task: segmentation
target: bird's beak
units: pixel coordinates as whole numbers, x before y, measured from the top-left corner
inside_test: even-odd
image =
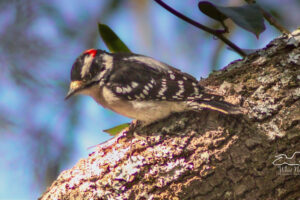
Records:
[[[66,101],[68,99],[75,94],[80,90],[83,89],[83,85],[82,81],[73,81],[70,83],[70,87],[68,92],[65,98]]]

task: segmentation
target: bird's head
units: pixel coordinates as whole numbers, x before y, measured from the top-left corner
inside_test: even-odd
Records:
[[[71,71],[71,81],[70,85],[69,90],[65,99],[67,99],[74,95],[79,93],[91,87],[96,84],[100,81],[104,74],[104,72],[107,67],[104,62],[108,62],[104,59],[111,58],[112,58],[107,52],[100,50],[93,49],[89,49],[89,50],[84,51],[76,60],[73,65]]]

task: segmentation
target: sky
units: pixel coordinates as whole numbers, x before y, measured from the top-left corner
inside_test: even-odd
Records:
[[[22,16],[17,16],[19,12],[30,8],[24,7],[19,8],[12,3],[4,5],[5,9],[0,9],[1,25],[7,33],[2,32],[1,43],[8,46],[2,45],[0,49],[1,72],[0,73],[0,110],[2,123],[0,123],[0,151],[2,155],[0,162],[0,199],[37,199],[45,189],[45,185],[49,171],[38,169],[54,165],[59,161],[59,171],[65,170],[76,164],[79,159],[86,158],[91,151],[90,147],[107,140],[112,137],[101,131],[132,120],[118,115],[99,106],[90,97],[78,96],[68,102],[63,100],[66,93],[72,64],[78,55],[86,49],[93,48],[107,49],[97,34],[97,21],[109,25],[114,30],[133,52],[150,56],[169,64],[191,74],[197,78],[207,77],[212,68],[219,69],[240,58],[235,52],[224,49],[217,58],[213,57],[218,41],[214,38],[191,26],[179,20],[150,0],[146,10],[136,10],[133,1],[126,1],[115,13],[104,15],[107,1],[81,0],[57,0],[51,1],[51,5],[57,12],[45,13],[47,3],[41,0]],[[262,48],[271,40],[280,35],[277,31],[267,25],[267,29],[258,40],[251,33],[238,29],[231,36],[232,40],[242,48]],[[201,14],[197,8],[197,1],[192,0],[184,1],[174,1],[168,0],[167,3],[194,19],[211,23],[211,20]],[[9,43],[7,35],[11,34],[9,24],[18,17],[34,18],[23,28],[21,23],[14,26],[19,26],[20,34]],[[16,49],[29,39],[33,41],[38,38],[46,42],[38,44],[39,48],[28,49],[17,52],[9,53],[10,47]],[[14,79],[16,73],[15,68],[20,71],[29,72],[28,77],[32,76],[40,80],[36,82],[23,79]],[[290,28],[296,28],[296,20]],[[64,32],[63,26],[70,28]],[[35,56],[41,54],[41,59]],[[295,10],[295,5],[290,7]]]

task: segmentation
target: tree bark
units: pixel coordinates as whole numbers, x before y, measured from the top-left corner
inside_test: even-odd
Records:
[[[295,199],[300,198],[300,73],[300,31],[295,31],[293,36],[281,36],[270,43],[267,47],[231,64],[222,70],[212,73],[207,79],[199,81],[201,84],[226,97],[226,101],[239,105],[246,111],[243,116],[225,115],[214,111],[206,110],[200,113],[190,112],[173,114],[168,118],[144,128],[138,128],[134,131],[138,136],[123,131],[119,136],[98,147],[88,158],[82,159],[71,169],[62,172],[40,199],[44,200],[49,199],[206,199]],[[285,154],[289,158],[295,153],[294,159],[279,160],[285,157],[274,157],[280,154]],[[282,162],[287,161],[289,165]]]

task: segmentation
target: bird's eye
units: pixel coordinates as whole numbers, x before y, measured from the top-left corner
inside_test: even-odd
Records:
[[[84,83],[85,82],[91,79],[92,77],[93,76],[89,73],[88,75],[87,73],[83,79]]]

